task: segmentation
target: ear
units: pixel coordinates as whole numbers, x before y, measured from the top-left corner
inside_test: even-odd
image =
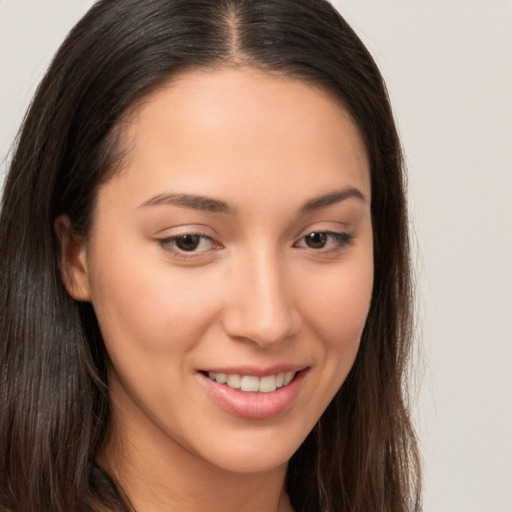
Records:
[[[87,259],[86,246],[85,241],[76,236],[72,228],[71,223],[67,215],[61,215],[55,220],[54,227],[59,244],[59,263],[62,279],[69,294],[72,298],[78,301],[90,301],[90,286]]]

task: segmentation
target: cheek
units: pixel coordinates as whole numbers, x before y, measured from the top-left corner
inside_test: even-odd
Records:
[[[178,350],[185,351],[191,349],[214,312],[215,300],[208,301],[203,289],[190,281],[187,275],[169,271],[170,266],[159,258],[141,265],[142,259],[134,252],[116,253],[113,249],[108,257],[92,270],[92,301],[106,345],[111,357],[123,350],[119,357],[125,359],[129,357],[135,361],[142,356],[157,359],[164,354]]]
[[[318,294],[309,294],[307,309],[310,317],[311,323],[320,335],[325,344],[333,350],[344,350],[350,347],[358,346],[368,313],[371,299],[373,283],[373,264],[369,260],[366,264],[354,266],[347,268],[323,282]]]
[[[370,305],[373,283],[373,261],[370,257],[357,260],[356,264],[347,265],[323,279],[321,283],[317,283],[317,293],[309,293],[307,303],[303,309],[307,312],[307,322],[310,327],[312,337],[317,340],[320,351],[319,367],[320,371],[315,376],[318,393],[325,398],[321,405],[321,409],[325,408],[343,383],[353,365],[359,348],[361,337],[366,321]]]

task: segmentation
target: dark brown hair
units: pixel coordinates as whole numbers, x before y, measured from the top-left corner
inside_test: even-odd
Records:
[[[57,242],[53,228],[56,217],[67,213],[76,232],[87,235],[97,187],[119,169],[122,120],[134,105],[182,70],[205,67],[248,66],[265,72],[286,75],[324,88],[336,96],[352,116],[363,135],[370,158],[375,272],[372,302],[356,361],[347,379],[315,427],[290,461],[286,486],[296,512],[407,512],[421,510],[418,450],[406,401],[406,372],[412,336],[412,302],[405,194],[400,146],[384,82],[369,52],[340,15],[324,0],[102,0],[96,3],[66,38],[41,83],[21,129],[5,186],[0,222],[0,505],[2,511],[59,512],[127,509],[110,477],[95,465],[95,456],[108,431],[110,412],[108,393],[107,355],[91,305],[74,301],[67,293],[60,278]]]

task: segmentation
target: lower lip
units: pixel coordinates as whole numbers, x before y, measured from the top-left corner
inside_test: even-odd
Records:
[[[214,403],[226,412],[235,416],[247,419],[266,419],[277,415],[285,411],[293,404],[299,393],[305,376],[306,371],[302,369],[289,384],[280,388],[273,392],[266,393],[262,392],[244,392],[216,382],[201,373],[197,374]]]

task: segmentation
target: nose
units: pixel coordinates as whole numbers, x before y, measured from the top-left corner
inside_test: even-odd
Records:
[[[263,347],[271,347],[294,336],[300,329],[301,319],[296,305],[291,278],[279,256],[275,251],[262,251],[240,261],[232,275],[232,282],[228,289],[231,297],[226,300],[226,306],[223,317],[223,326],[227,334],[232,338],[249,340]]]

